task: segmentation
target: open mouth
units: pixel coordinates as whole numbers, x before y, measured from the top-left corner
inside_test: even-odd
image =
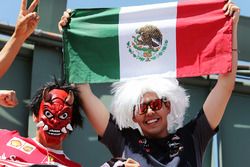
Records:
[[[42,121],[41,121],[37,123],[36,126],[37,128],[42,127],[43,130],[47,132],[47,134],[51,135],[52,136],[59,136],[59,135],[68,133],[69,131],[73,131],[73,129],[71,125],[70,124],[70,123],[65,126],[67,127],[63,127],[60,129],[49,129],[49,126],[47,125]]]
[[[62,134],[60,130],[51,129],[47,131],[47,134],[54,136],[58,136]]]
[[[153,118],[155,119],[150,119],[145,121],[145,124],[149,125],[157,123],[160,119],[161,118]]]

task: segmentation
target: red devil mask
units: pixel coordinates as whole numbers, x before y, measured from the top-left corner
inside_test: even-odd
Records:
[[[70,90],[69,93],[68,93],[63,90],[59,89],[54,89],[50,91],[46,88],[43,92],[43,99],[40,105],[38,120],[37,126],[39,135],[41,139],[45,141],[42,142],[47,144],[45,145],[61,145],[63,140],[64,140],[68,133],[73,130],[73,129],[70,123],[71,123],[72,117],[72,107],[74,100],[74,96],[72,92]]]

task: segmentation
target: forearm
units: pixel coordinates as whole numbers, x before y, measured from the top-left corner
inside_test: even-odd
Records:
[[[19,14],[16,25],[15,30],[13,34],[4,47],[1,51],[0,54],[0,79],[3,75],[8,69],[14,60],[20,49],[25,40],[32,34],[39,22],[40,18],[37,14],[36,12],[33,12],[39,2],[39,0],[33,0],[31,4],[27,10],[26,5],[26,0],[22,0]]]
[[[14,60],[20,49],[22,45],[25,40],[23,37],[19,37],[14,33],[8,41],[3,48],[0,53],[0,79],[3,76],[10,66]]]
[[[238,51],[234,49],[238,49],[237,34],[237,25],[236,23],[233,27],[233,31],[232,36],[233,40],[232,41],[232,68],[231,72],[224,74],[220,74],[219,76],[217,85],[220,86],[220,85],[225,89],[229,90],[229,91],[234,89],[236,73],[237,71],[238,53]]]
[[[220,74],[217,82],[215,86],[209,94],[203,106],[204,111],[210,125],[212,129],[216,128],[220,122],[224,113],[229,100],[231,96],[232,92],[234,88],[236,75],[237,67],[238,56],[238,52],[233,49],[238,49],[237,42],[237,31],[238,17],[237,18],[235,17],[234,21],[232,37],[232,49],[233,47],[232,54],[232,70],[229,72],[225,74]],[[237,15],[236,16],[239,16],[239,11],[235,11]],[[233,8],[239,10],[238,7],[237,8]]]
[[[83,109],[88,119],[96,131],[99,136],[103,136],[104,133],[108,124],[109,119],[110,115],[106,107],[102,102],[102,101],[95,96],[92,92],[90,88],[89,84],[78,84],[77,87],[79,91],[80,95],[80,102]]]

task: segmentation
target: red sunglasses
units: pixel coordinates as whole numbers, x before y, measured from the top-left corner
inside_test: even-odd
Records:
[[[137,115],[141,115],[146,114],[148,110],[148,105],[153,111],[157,111],[161,109],[162,107],[162,102],[167,102],[167,98],[165,97],[160,98],[162,99],[158,99],[152,100],[146,103],[142,103],[140,104],[140,108],[138,111],[137,109],[135,114],[135,111],[136,106],[134,106],[134,110],[133,111],[134,115],[137,114]]]

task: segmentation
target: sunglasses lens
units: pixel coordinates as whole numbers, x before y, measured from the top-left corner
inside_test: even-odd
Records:
[[[154,111],[160,110],[162,107],[162,103],[161,99],[157,99],[152,101],[149,103],[151,109]]]
[[[145,114],[146,113],[148,108],[148,104],[142,103],[141,105],[140,103],[140,108],[139,115]]]
[[[154,111],[160,110],[162,107],[162,100],[160,99],[157,99],[153,100],[147,103],[144,103],[140,104],[140,109],[138,114],[141,115],[145,114],[145,112],[146,114],[148,110],[148,106],[150,106],[150,108]]]

